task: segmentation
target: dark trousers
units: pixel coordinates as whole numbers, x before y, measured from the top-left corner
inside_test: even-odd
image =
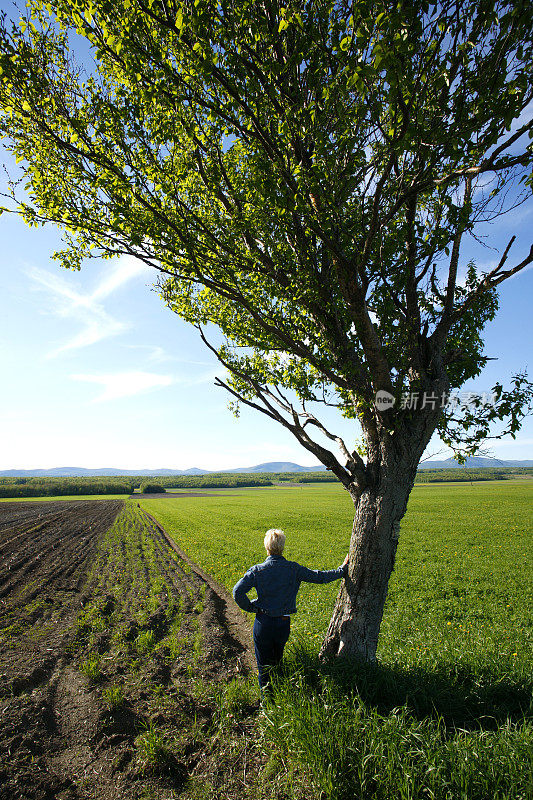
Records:
[[[288,640],[290,632],[290,617],[271,617],[262,613],[257,613],[253,629],[253,636],[259,676],[259,685],[262,691],[268,683],[270,670],[281,661],[285,645]]]

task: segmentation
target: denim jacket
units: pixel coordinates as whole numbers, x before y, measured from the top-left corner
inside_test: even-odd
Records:
[[[238,605],[245,611],[256,613],[262,612],[270,616],[281,616],[296,612],[296,596],[302,581],[319,584],[329,583],[344,577],[347,572],[347,567],[340,567],[336,569],[324,571],[309,569],[295,562],[289,561],[282,556],[269,555],[263,563],[252,566],[233,588],[233,595]],[[250,601],[247,594],[254,586],[257,592],[257,600]]]

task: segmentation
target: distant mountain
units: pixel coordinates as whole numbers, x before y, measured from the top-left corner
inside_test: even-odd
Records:
[[[323,465],[318,465],[311,467],[302,466],[292,462],[268,462],[246,468],[237,468],[229,470],[223,470],[224,473],[252,473],[275,472],[308,472],[323,471],[327,468]]]
[[[192,468],[185,470],[160,469],[152,470],[124,470],[112,468],[90,469],[75,467],[28,470],[10,470],[0,471],[0,477],[87,477],[110,476],[159,476],[200,475],[213,474],[214,471]],[[226,473],[314,472],[325,471],[325,466],[317,465],[310,467],[302,466],[292,462],[268,462],[253,466],[215,471],[219,473]],[[466,468],[525,467],[533,467],[533,460],[518,461],[493,459],[482,457],[469,457],[466,463]],[[419,465],[419,470],[461,468],[454,459],[450,458],[442,461],[426,461]]]
[[[155,469],[157,470],[126,470],[111,468],[105,468],[89,469],[74,467],[63,467],[61,468],[40,469],[32,470],[12,470],[0,471],[0,477],[71,477],[136,476],[153,476],[190,475],[200,475],[207,474],[207,471],[196,468],[191,468],[187,470]]]
[[[196,468],[190,468],[186,470],[159,469],[151,470],[127,470],[112,468],[88,469],[76,467],[63,467],[58,468],[27,470],[10,470],[0,471],[0,477],[87,477],[110,476],[149,476],[198,475],[213,474],[213,471]],[[297,472],[320,471],[326,470],[323,465],[317,465],[313,467],[306,467],[290,462],[269,462],[251,467],[221,470],[216,472],[223,473],[250,473],[273,472]]]
[[[468,457],[465,465],[459,465],[452,457],[442,461],[425,461],[419,465],[419,469],[430,469],[473,468],[487,468],[510,467],[518,468],[521,467],[533,467],[533,460],[518,461],[510,460],[502,460],[494,458],[480,457]]]

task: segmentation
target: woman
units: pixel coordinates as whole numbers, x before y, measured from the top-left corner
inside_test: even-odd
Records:
[[[233,588],[233,595],[238,605],[245,611],[255,613],[256,617],[253,630],[254,643],[259,675],[259,684],[262,693],[268,682],[268,674],[271,668],[280,662],[290,631],[290,614],[296,613],[296,596],[302,581],[319,584],[324,584],[345,577],[347,572],[348,556],[339,568],[327,571],[311,570],[297,563],[286,560],[282,555],[286,538],[284,532],[278,529],[269,529],[265,535],[264,542],[268,557],[263,563],[252,566]],[[250,601],[246,594],[253,588],[257,589],[257,599]]]

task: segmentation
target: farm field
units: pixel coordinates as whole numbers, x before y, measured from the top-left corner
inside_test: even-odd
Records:
[[[79,501],[74,503],[54,502],[37,504],[25,502],[2,505],[0,513],[0,553],[1,557],[0,592],[2,627],[0,634],[0,672],[2,676],[2,695],[6,696],[8,685],[16,693],[46,678],[55,665],[59,656],[62,636],[78,612],[79,600],[99,534],[111,526],[122,505],[120,501]]]
[[[368,668],[318,664],[317,653],[339,585],[301,587],[284,673],[279,675],[273,700],[258,713],[258,696],[250,649],[250,617],[231,610],[227,592],[249,565],[263,559],[262,537],[269,526],[283,527],[288,535],[287,556],[319,569],[339,565],[345,554],[351,526],[350,499],[335,485],[307,485],[289,488],[229,490],[155,499],[18,502],[0,504],[0,800],[227,800],[353,800],[401,798],[447,800],[529,800],[533,797],[532,648],[533,569],[531,483],[501,481],[492,483],[416,485],[402,527],[399,551],[383,622],[378,665]],[[177,551],[169,546],[165,531],[177,541]]]
[[[249,742],[251,721],[258,707],[254,677],[249,677],[248,630],[227,606],[223,590],[190,566],[168,543],[162,531],[134,502],[100,501],[11,503],[0,506],[0,550],[2,554],[0,577],[0,800],[151,800],[193,797],[241,797],[261,772],[262,754]]]
[[[397,657],[404,663],[418,663],[423,655],[423,632],[445,626],[445,640],[449,645],[459,630],[463,658],[465,649],[460,617],[484,616],[488,623],[486,634],[519,645],[521,626],[512,625],[517,613],[525,613],[527,623],[533,598],[532,568],[533,564],[533,487],[527,482],[498,482],[473,484],[423,484],[415,486],[402,526],[395,571],[391,581],[380,645],[380,660]],[[153,514],[191,557],[230,590],[249,565],[264,559],[262,540],[267,527],[282,527],[287,535],[286,555],[313,568],[331,568],[341,563],[348,547],[353,513],[350,499],[339,486],[306,486],[283,489],[220,492],[199,502],[197,498],[141,500],[141,506]],[[325,630],[339,585],[318,586],[303,585],[298,596],[299,611],[293,620],[293,629],[309,638],[320,637]],[[414,628],[413,622],[418,616],[420,624]],[[412,633],[418,628],[420,640]],[[406,627],[411,631],[405,642]]]
[[[30,497],[26,497],[22,499],[12,498],[6,498],[0,497],[0,504],[17,502],[18,503],[33,503],[75,501],[85,500],[89,501],[98,500],[124,500],[127,495],[121,494],[92,494],[82,495],[78,494],[76,495],[42,496]]]
[[[292,654],[287,658],[287,675],[278,685],[277,701],[260,723],[265,737],[279,757],[277,779],[282,783],[284,773],[297,797],[297,769],[314,780],[317,793],[329,798],[458,798],[531,800],[533,796],[533,724],[532,720],[533,656],[533,488],[527,481],[415,485],[401,532],[395,572],[392,579],[382,627],[377,668],[348,673],[319,666],[316,658],[338,588],[336,584],[320,587],[303,585],[298,598],[299,612],[294,618]],[[262,539],[267,527],[282,527],[287,534],[286,555],[316,569],[337,566],[346,554],[353,512],[348,496],[334,485],[231,493],[235,496],[142,500],[140,505],[155,516],[193,560],[229,589],[250,565],[264,559]]]

